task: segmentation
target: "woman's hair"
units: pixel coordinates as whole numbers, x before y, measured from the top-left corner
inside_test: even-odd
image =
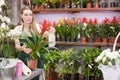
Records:
[[[30,24],[30,29],[35,30],[33,31],[37,34],[35,35],[38,35],[38,32],[35,24],[33,11],[32,10],[29,6],[25,6],[21,9],[20,14],[21,15],[22,15],[24,10],[31,10],[32,12],[33,18],[31,23]],[[22,21],[24,24],[23,18]]]

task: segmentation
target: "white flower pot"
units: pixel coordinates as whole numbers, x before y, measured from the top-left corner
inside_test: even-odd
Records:
[[[120,70],[119,72],[120,68],[117,68],[115,64],[114,66],[104,65],[100,64],[98,68],[102,71],[104,80],[120,80]]]

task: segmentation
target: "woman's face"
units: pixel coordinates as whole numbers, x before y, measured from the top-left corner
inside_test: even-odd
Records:
[[[24,10],[22,15],[21,13],[21,18],[22,18],[24,23],[29,24],[32,22],[33,18],[33,14],[31,10],[25,10]]]

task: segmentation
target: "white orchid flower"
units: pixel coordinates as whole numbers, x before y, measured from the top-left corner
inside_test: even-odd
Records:
[[[5,23],[1,23],[1,28],[6,29],[6,24]]]
[[[4,0],[0,0],[0,6],[5,5],[5,1]]]
[[[9,37],[18,37],[22,35],[22,32],[21,31],[17,29],[12,29],[14,30],[10,30],[10,32],[8,34]]]
[[[0,19],[4,16],[0,15]]]
[[[0,12],[2,12],[1,6],[0,8]]]
[[[118,51],[119,55],[120,53],[120,48]]]
[[[5,21],[8,23],[10,23],[10,18],[9,17],[5,17]]]

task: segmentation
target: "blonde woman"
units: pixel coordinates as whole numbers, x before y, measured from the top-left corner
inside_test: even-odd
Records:
[[[34,19],[34,15],[30,7],[26,6],[22,8],[20,14],[20,15],[22,21],[21,25],[16,26],[15,30],[16,29],[20,29],[18,30],[23,31],[29,36],[32,35],[30,33],[30,29],[32,29],[35,33],[37,36],[39,32],[40,33],[41,32],[41,28],[39,28],[43,26],[38,25],[40,24],[35,23]],[[21,60],[27,65],[27,61],[26,61],[29,55],[29,53],[33,50],[29,48],[28,49],[25,45],[21,45],[20,42],[23,41],[18,38],[15,38],[15,48],[19,51],[18,58]],[[43,68],[43,58],[42,56],[39,60],[38,58],[38,63],[37,67],[39,68]],[[44,33],[44,35],[48,35],[50,31],[51,34],[51,30],[54,34],[55,33],[55,29],[53,28],[49,28],[49,30]],[[40,80],[37,78],[33,79],[36,80]]]

